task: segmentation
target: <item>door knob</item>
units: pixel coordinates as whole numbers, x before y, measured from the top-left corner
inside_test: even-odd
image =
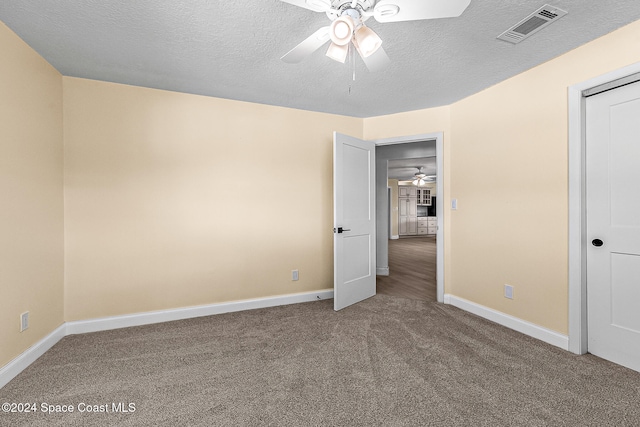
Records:
[[[338,234],[348,231],[352,231],[349,229],[343,229],[343,227],[339,227],[337,228],[338,229],[334,228],[334,233],[338,233]]]
[[[592,245],[598,247],[602,246],[603,245],[603,241],[600,239],[593,239],[592,241]]]

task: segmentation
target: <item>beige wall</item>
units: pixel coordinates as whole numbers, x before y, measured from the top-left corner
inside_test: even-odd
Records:
[[[333,286],[332,131],[362,137],[362,120],[353,118],[65,77],[64,88],[66,261],[65,316],[67,321],[325,289]],[[300,281],[291,281],[291,269],[299,269]]]
[[[63,198],[62,93],[62,76],[4,25],[0,22],[0,95],[0,263],[0,367],[8,363],[63,323]],[[30,328],[20,334],[20,314],[29,310]]]
[[[640,20],[604,37],[448,107],[365,119],[365,138],[375,138],[422,133],[430,131],[444,131],[445,281],[445,292],[565,334],[568,330],[568,302],[567,253],[568,249],[567,88],[571,85],[640,61]],[[514,300],[503,298],[504,283],[514,286]],[[449,210],[451,197],[458,199],[458,211]]]
[[[452,152],[454,181],[451,186],[451,196],[459,199],[459,208],[452,216],[451,232],[453,273],[451,293],[563,333],[568,333],[568,200],[567,87],[640,60],[640,21],[453,105],[454,141]],[[510,301],[502,296],[505,282],[514,286],[514,300]]]

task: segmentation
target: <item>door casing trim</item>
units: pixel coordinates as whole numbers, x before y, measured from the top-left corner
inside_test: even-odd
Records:
[[[628,66],[568,87],[568,239],[568,291],[569,351],[578,354],[585,354],[588,349],[587,307],[586,266],[586,250],[587,246],[586,225],[586,196],[585,189],[586,175],[585,158],[586,130],[585,125],[586,101],[585,92],[596,87],[625,78],[640,72],[640,62]]]
[[[437,286],[436,293],[438,303],[444,303],[444,230],[443,226],[444,220],[444,206],[443,202],[444,196],[444,187],[443,182],[444,178],[443,171],[443,132],[431,133],[372,140],[376,146],[399,144],[426,141],[435,141],[436,145],[436,193],[438,196],[436,199],[436,209],[440,214],[437,215],[437,222],[438,226],[436,236],[436,278]]]

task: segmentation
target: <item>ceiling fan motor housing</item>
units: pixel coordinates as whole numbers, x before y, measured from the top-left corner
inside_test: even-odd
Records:
[[[334,0],[332,3],[332,9],[327,11],[326,13],[330,20],[334,20],[347,13],[357,22],[363,22],[372,15],[374,3],[372,0],[356,0],[356,4],[352,8],[353,0]]]

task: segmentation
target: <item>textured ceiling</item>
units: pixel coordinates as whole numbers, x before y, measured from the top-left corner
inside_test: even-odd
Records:
[[[450,104],[559,55],[640,18],[640,0],[549,0],[549,4],[568,11],[568,15],[516,46],[496,39],[499,34],[543,5],[545,1],[507,0],[472,0],[467,10],[458,18],[380,24],[371,19],[366,23],[382,37],[384,48],[392,62],[383,72],[369,73],[360,59],[356,57],[354,82],[352,67],[329,60],[322,48],[300,64],[285,64],[279,58],[316,30],[330,22],[324,13],[317,13],[276,0],[231,1],[203,0],[1,0],[0,19],[64,75],[352,116],[367,117]]]

